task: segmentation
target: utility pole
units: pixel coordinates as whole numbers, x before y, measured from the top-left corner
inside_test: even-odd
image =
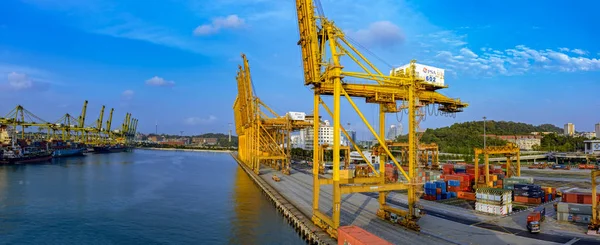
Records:
[[[484,150],[487,151],[486,146],[486,118],[484,115],[483,119],[484,125]]]

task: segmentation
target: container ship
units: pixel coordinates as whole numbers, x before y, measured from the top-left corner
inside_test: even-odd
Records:
[[[79,156],[83,156],[86,149],[85,146],[76,143],[70,142],[65,142],[61,140],[54,140],[51,147],[53,151],[52,154],[53,157],[62,157]]]
[[[2,157],[0,160],[0,164],[13,164],[36,163],[40,163],[49,161],[52,159],[52,155],[49,151],[41,150],[35,147],[29,147],[21,148],[20,146],[16,146],[8,150],[2,150]]]
[[[112,153],[129,151],[130,150],[129,147],[126,146],[121,144],[117,144],[117,145],[94,146],[93,148],[93,152],[96,153]]]

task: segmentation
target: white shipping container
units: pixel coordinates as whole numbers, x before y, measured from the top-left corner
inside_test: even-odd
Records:
[[[437,85],[443,86],[444,84],[445,73],[444,69],[438,68],[417,63],[415,65],[416,77],[425,80],[425,82]],[[410,64],[408,64],[394,69],[390,71],[390,75],[392,75],[396,72],[398,72],[401,70],[405,70],[405,73],[407,73],[407,68],[410,68]]]
[[[475,209],[478,211],[492,214],[501,215],[506,215],[510,213],[512,213],[512,204],[498,205],[494,205],[483,203],[476,202]]]
[[[301,121],[305,120],[306,114],[307,113],[301,112],[290,112],[292,111],[288,112],[288,116],[289,116],[291,120],[297,120]]]

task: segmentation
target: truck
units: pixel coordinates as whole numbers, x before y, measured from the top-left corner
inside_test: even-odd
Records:
[[[530,233],[540,233],[541,229],[541,224],[545,219],[545,207],[541,206],[536,208],[527,216],[527,223],[526,227]]]

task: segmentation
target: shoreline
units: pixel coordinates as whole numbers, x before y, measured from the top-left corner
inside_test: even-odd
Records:
[[[198,152],[205,152],[224,153],[229,153],[236,152],[232,150],[228,150],[208,149],[186,149],[168,148],[164,148],[144,147],[136,147],[133,149],[152,150],[172,151],[179,151]]]

